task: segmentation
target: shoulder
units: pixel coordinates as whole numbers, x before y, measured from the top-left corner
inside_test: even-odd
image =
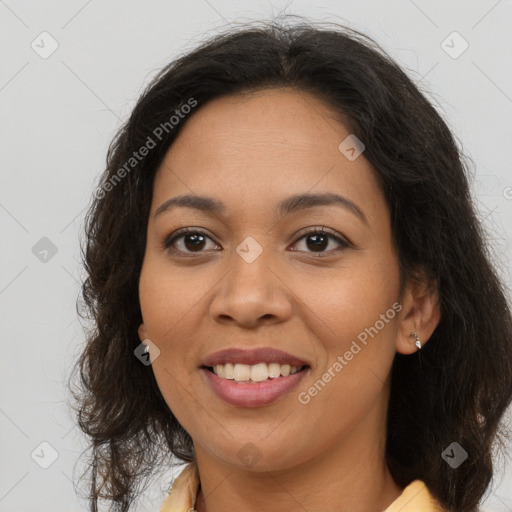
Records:
[[[384,512],[446,512],[432,495],[424,482],[420,480],[414,480],[404,489],[402,493]]]
[[[199,476],[196,462],[191,462],[181,472],[175,480],[169,493],[159,512],[188,512],[195,507],[197,493],[199,488]]]

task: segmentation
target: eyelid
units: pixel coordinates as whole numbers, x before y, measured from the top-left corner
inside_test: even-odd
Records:
[[[178,238],[188,234],[200,234],[212,240],[215,244],[220,245],[207,231],[202,228],[185,227],[177,230],[164,237],[161,246],[162,250],[168,250],[172,249],[172,243]],[[183,251],[175,250],[179,252],[183,254]],[[201,252],[196,253],[201,255]],[[193,254],[192,252],[187,254]]]
[[[341,245],[347,246],[354,247],[354,245],[346,236],[342,235],[335,231],[322,225],[317,226],[310,226],[302,229],[293,236],[295,243],[307,235],[312,234],[324,234],[328,235],[339,242]]]
[[[316,234],[324,234],[335,240],[340,245],[342,249],[354,248],[353,243],[346,237],[329,228],[322,226],[310,226],[302,229],[293,235],[293,240],[292,244],[296,244],[301,240],[309,235]],[[186,227],[177,230],[165,237],[161,245],[162,250],[171,250],[176,253],[184,254],[190,256],[195,254],[200,255],[206,251],[191,252],[181,251],[173,248],[172,245],[175,240],[187,234],[198,234],[203,235],[213,241],[216,245],[220,245],[207,231],[202,228]],[[328,256],[333,255],[331,251],[322,252],[294,251],[297,252],[304,252],[308,254],[316,255],[316,257]]]

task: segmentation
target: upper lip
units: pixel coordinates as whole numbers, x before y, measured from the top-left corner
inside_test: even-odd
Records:
[[[292,366],[300,367],[308,364],[307,362],[295,356],[280,350],[269,347],[253,349],[228,348],[214,353],[208,356],[203,360],[202,365],[207,367],[211,367],[228,363],[254,365],[262,362],[267,363],[271,363],[288,364]]]

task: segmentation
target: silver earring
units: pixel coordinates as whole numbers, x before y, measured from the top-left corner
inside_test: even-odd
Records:
[[[149,344],[146,345],[145,343],[144,346],[145,346],[144,353],[148,353],[150,352],[150,348]]]
[[[421,347],[422,347],[421,342],[416,332],[412,332],[414,333],[411,333],[411,336],[416,338],[415,345],[420,351]]]

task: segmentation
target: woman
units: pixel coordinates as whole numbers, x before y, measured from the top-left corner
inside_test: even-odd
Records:
[[[463,158],[443,120],[403,71],[369,38],[345,27],[305,24],[286,27],[270,22],[217,36],[163,69],[147,88],[109,149],[107,168],[87,218],[84,297],[95,324],[79,362],[82,390],[77,392],[80,428],[91,438],[90,510],[97,510],[98,499],[106,499],[119,511],[126,511],[155,471],[169,468],[174,457],[188,463],[172,487],[161,511],[281,510],[366,511],[476,511],[493,474],[492,450],[499,437],[501,417],[512,400],[512,323],[503,288],[488,259],[484,240],[470,197]]]

